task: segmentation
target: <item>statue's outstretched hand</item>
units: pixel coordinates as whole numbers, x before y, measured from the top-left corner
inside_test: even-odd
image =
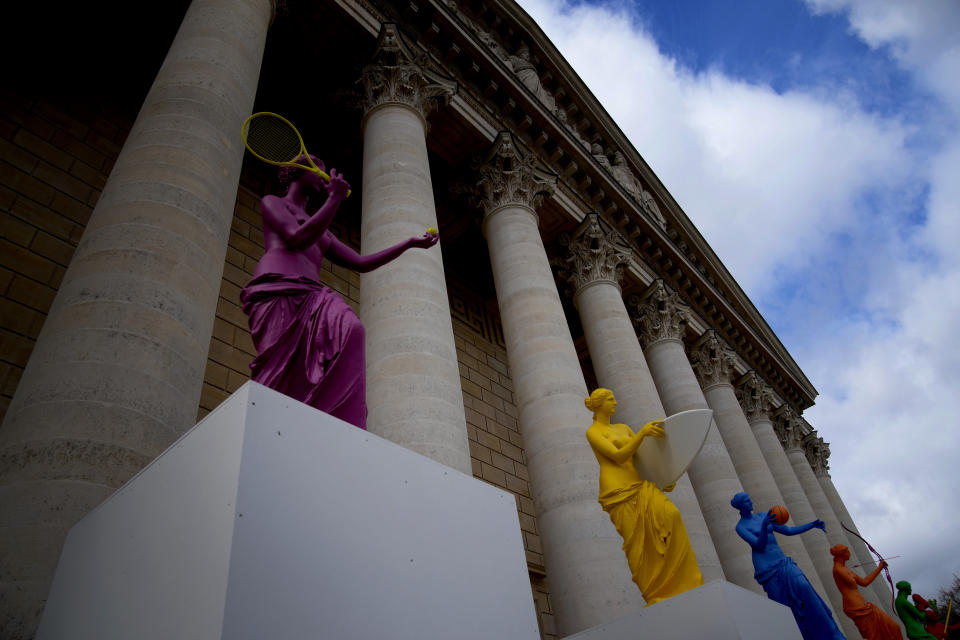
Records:
[[[338,173],[336,169],[331,169],[329,173],[330,177],[330,181],[325,183],[325,188],[329,197],[341,200],[345,198],[350,190],[350,187],[342,175]]]
[[[409,243],[411,247],[426,249],[436,245],[439,240],[439,234],[434,228],[430,228],[423,236],[416,236],[410,239]]]
[[[662,426],[665,422],[662,420],[657,420],[647,423],[640,431],[640,435],[645,437],[648,436],[657,438],[661,438],[665,436],[665,431]]]
[[[821,529],[821,530],[825,531],[826,527],[824,521],[818,519],[812,522],[812,526],[815,528]]]

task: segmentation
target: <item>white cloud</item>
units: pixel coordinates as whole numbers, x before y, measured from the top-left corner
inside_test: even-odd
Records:
[[[838,12],[849,17],[852,34],[891,56],[926,93],[899,114],[881,115],[863,109],[852,94],[832,85],[778,93],[768,86],[730,78],[715,68],[697,75],[661,53],[654,38],[629,14],[599,5],[565,5],[547,0],[522,0],[522,4],[598,97],[762,311],[777,318],[779,334],[822,395],[805,416],[832,445],[832,477],[866,537],[887,554],[903,556],[893,564],[895,579],[909,579],[917,591],[931,595],[960,569],[955,551],[960,515],[948,506],[960,479],[960,421],[953,406],[960,380],[960,351],[953,346],[960,324],[960,134],[960,4],[953,0],[807,0],[813,11]]]

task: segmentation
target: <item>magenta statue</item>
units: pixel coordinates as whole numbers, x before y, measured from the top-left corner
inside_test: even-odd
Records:
[[[329,225],[350,187],[336,169],[330,169],[330,182],[325,182],[315,173],[292,167],[281,167],[278,174],[280,182],[288,188],[283,196],[266,195],[261,202],[265,252],[240,297],[258,355],[250,365],[253,380],[362,428],[366,428],[364,329],[352,308],[337,294],[319,282],[322,259],[326,256],[334,263],[364,273],[388,263],[410,248],[430,248],[438,242],[439,236],[434,229],[373,254],[362,256],[336,238],[329,230]],[[322,205],[311,213],[307,208],[311,196],[326,192],[326,197]],[[321,160],[311,156],[320,169],[326,170]]]

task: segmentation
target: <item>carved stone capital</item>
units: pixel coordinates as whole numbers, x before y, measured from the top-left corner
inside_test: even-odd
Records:
[[[662,279],[656,279],[641,296],[632,296],[628,301],[628,306],[635,329],[644,349],[663,340],[678,340],[682,338],[690,318],[690,307],[684,303],[678,294],[666,286]]]
[[[415,110],[425,119],[431,110],[441,103],[445,104],[457,90],[457,82],[437,71],[425,52],[406,44],[395,24],[383,23],[371,62],[363,68],[360,81],[365,93],[360,103],[365,113],[383,104],[402,104]]]
[[[628,264],[632,250],[615,229],[596,214],[592,213],[586,216],[567,244],[568,254],[565,259],[569,282],[575,292],[592,282],[605,281],[618,285],[622,275],[623,268]]]
[[[557,176],[546,169],[533,153],[523,150],[511,134],[505,131],[499,134],[487,155],[478,167],[481,206],[487,215],[501,207],[509,205],[520,205],[535,211],[544,197],[553,193],[557,185]]]
[[[804,438],[804,451],[811,466],[817,476],[829,476],[829,465],[828,461],[830,454],[829,443],[825,442],[822,437],[818,437],[816,431],[813,431]]]
[[[784,405],[775,412],[773,422],[775,431],[785,451],[804,450],[804,440],[810,431],[806,426],[805,421],[797,415],[789,405]]]
[[[737,360],[736,353],[714,330],[710,329],[701,336],[690,351],[689,356],[693,369],[703,390],[722,384],[731,384],[731,380]]]
[[[735,391],[738,400],[748,421],[752,423],[759,420],[770,420],[773,412],[775,395],[771,387],[754,371],[749,371],[737,381]]]

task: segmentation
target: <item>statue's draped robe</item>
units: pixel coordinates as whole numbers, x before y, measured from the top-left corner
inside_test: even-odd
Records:
[[[366,428],[364,330],[354,311],[339,295],[323,285],[305,277],[288,277],[275,274],[264,274],[253,279],[240,293],[244,313],[248,316],[252,339],[259,355],[250,364],[253,380],[362,428]]]
[[[633,578],[648,605],[658,602],[704,584],[680,512],[653,482],[642,480],[599,496],[599,501],[624,540],[623,546]]]
[[[846,615],[852,619],[861,635],[866,640],[903,640],[900,627],[893,619],[872,603],[865,602],[863,606],[858,607],[844,606],[843,610]]]
[[[845,640],[845,636],[840,631],[829,609],[811,585],[801,570],[790,557],[783,557],[763,568],[755,566],[755,578],[762,587],[769,598],[790,608],[797,623],[804,640]]]

